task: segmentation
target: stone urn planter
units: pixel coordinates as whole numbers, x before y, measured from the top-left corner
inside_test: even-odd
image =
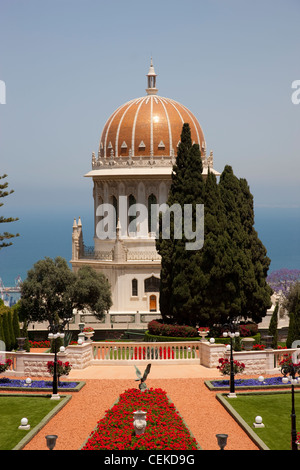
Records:
[[[92,338],[94,334],[94,332],[85,332],[84,334],[88,341],[89,342],[93,341],[92,340]]]
[[[85,328],[83,331],[84,335],[88,342],[91,342],[92,340],[92,338],[94,334],[94,330],[91,328]]]
[[[245,350],[249,351],[252,350],[255,340],[252,338],[247,338],[247,337],[242,339],[242,346],[243,346]]]
[[[201,340],[202,342],[205,341],[206,336],[208,336],[209,330],[208,328],[203,329],[199,328],[198,331],[199,336],[201,336]]]
[[[19,337],[17,338],[18,346],[18,351],[24,351],[25,349],[25,344],[26,338],[24,337]]]

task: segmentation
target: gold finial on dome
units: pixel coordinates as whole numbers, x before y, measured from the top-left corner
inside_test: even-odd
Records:
[[[147,94],[149,95],[153,95],[157,94],[158,90],[156,87],[156,78],[157,76],[154,70],[153,61],[152,63],[152,58],[151,56],[151,61],[149,71],[147,75],[146,75],[148,78],[148,87],[146,90]]]

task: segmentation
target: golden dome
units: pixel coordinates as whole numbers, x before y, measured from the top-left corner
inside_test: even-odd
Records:
[[[132,157],[143,156],[160,156],[162,157],[173,156],[177,154],[177,147],[181,137],[182,127],[184,123],[190,123],[192,142],[199,144],[202,154],[206,146],[203,132],[199,123],[191,111],[181,104],[171,99],[159,96],[157,96],[156,79],[156,75],[151,60],[151,64],[148,75],[148,86],[146,96],[134,99],[122,105],[110,116],[105,125],[101,136],[98,155],[103,158],[110,158],[113,154],[114,158],[132,155]]]

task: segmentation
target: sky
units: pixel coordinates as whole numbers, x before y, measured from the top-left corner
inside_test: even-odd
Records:
[[[208,150],[214,150],[214,168],[221,172],[228,163],[236,175],[247,180],[254,198],[255,207],[300,207],[300,134],[300,105],[292,102],[292,83],[300,78],[299,46],[300,36],[300,3],[296,0],[206,0],[150,0],[42,0],[0,0],[0,81],[5,84],[5,104],[0,103],[0,174],[8,174],[9,187],[16,192],[5,199],[2,214],[19,217],[34,213],[41,214],[50,221],[69,208],[71,228],[74,218],[93,211],[92,181],[84,176],[91,168],[91,154],[97,152],[102,129],[107,119],[118,106],[134,98],[145,95],[146,77],[152,56],[157,78],[158,94],[178,101],[189,108],[197,118],[204,132]]]

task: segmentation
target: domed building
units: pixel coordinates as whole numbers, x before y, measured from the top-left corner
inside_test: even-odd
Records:
[[[159,316],[159,293],[160,259],[155,247],[155,231],[153,231],[153,214],[150,207],[154,205],[161,206],[166,203],[171,181],[172,168],[175,162],[183,124],[189,123],[193,142],[199,144],[203,165],[203,176],[207,175],[208,170],[220,175],[213,167],[213,154],[206,155],[206,144],[202,128],[193,113],[183,105],[169,98],[159,96],[156,81],[157,77],[152,62],[147,77],[146,95],[127,102],[114,111],[106,122],[101,135],[97,155],[92,152],[92,170],[84,176],[91,178],[93,182],[94,214],[94,247],[88,247],[84,245],[81,219],[74,220],[72,242],[72,267],[74,271],[86,264],[104,273],[111,284],[113,305],[103,324],[107,327],[145,328],[150,320]]]

